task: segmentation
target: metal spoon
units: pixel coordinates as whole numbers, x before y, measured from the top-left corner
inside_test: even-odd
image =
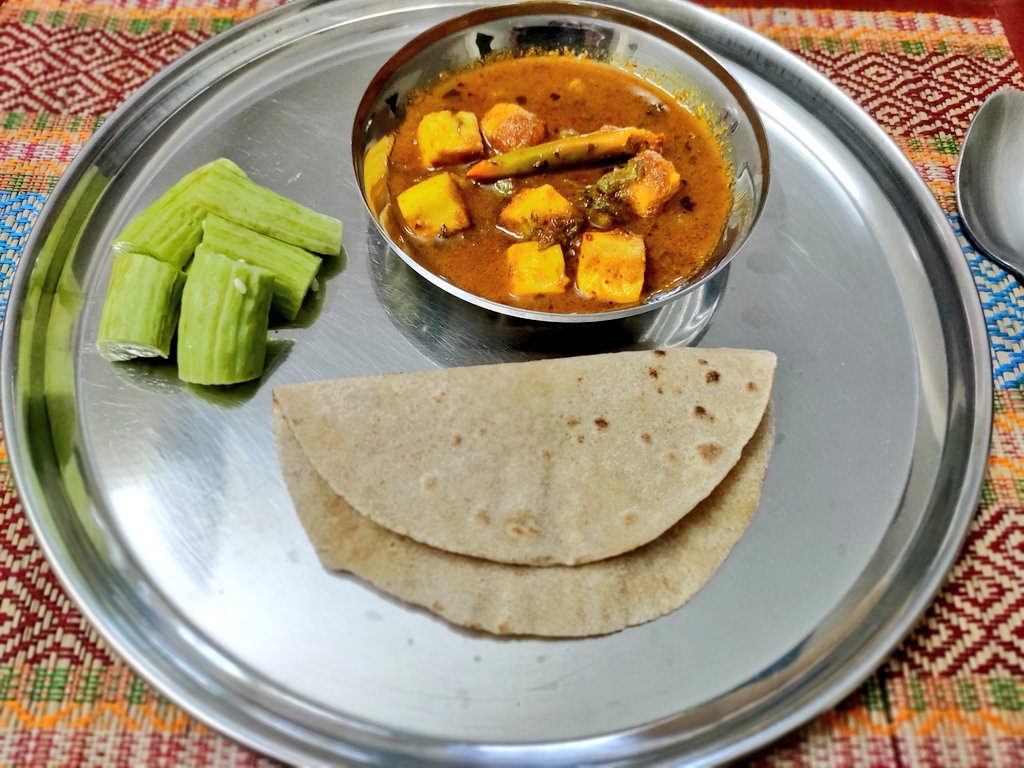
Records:
[[[956,178],[956,197],[965,232],[983,254],[1024,280],[1024,92],[1004,89],[988,98],[973,118],[963,142]]]

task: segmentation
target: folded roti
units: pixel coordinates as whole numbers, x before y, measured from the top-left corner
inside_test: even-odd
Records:
[[[772,418],[767,414],[734,468],[708,498],[658,539],[632,552],[585,565],[538,567],[504,564],[441,551],[385,529],[358,513],[322,479],[302,448],[278,406],[274,408],[274,428],[284,477],[299,517],[325,568],[351,572],[388,594],[423,607],[457,625],[501,635],[576,637],[606,634],[649,621],[675,610],[693,596],[717,570],[746,528],[757,507],[773,438]]]
[[[535,565],[576,565],[619,555],[656,539],[710,494],[736,463],[766,411],[776,364],[774,353],[756,350],[683,348],[632,352],[362,377],[288,385],[274,389],[275,405],[310,464],[336,494],[373,523],[438,549],[504,563]]]

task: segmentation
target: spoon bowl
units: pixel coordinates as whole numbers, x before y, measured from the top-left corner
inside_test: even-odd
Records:
[[[956,176],[956,197],[965,232],[983,254],[1021,278],[1024,274],[1024,92],[1004,89],[988,98],[973,118],[964,140]]]

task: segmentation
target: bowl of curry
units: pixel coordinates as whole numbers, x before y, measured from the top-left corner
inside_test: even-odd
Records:
[[[769,177],[769,155],[763,124],[749,97],[718,61],[680,32],[627,10],[582,2],[534,2],[490,7],[464,14],[425,31],[396,52],[370,81],[353,123],[353,164],[368,209],[387,242],[413,270],[455,296],[495,312],[536,321],[582,322],[620,318],[656,309],[696,289],[724,269],[749,236],[765,203]]]

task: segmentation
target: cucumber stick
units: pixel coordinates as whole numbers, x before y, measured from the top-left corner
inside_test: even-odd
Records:
[[[168,357],[174,332],[177,325],[180,302],[185,276],[183,272],[174,265],[141,253],[122,252],[115,255],[106,298],[102,311],[97,341],[98,350],[106,360],[121,361],[137,357]]]
[[[342,223],[337,219],[315,211],[254,182],[247,177],[219,168],[212,168],[210,173],[195,188],[199,204],[208,211],[240,225],[277,239],[317,253],[334,256],[341,252]]]
[[[110,361],[142,356],[168,357],[176,328],[178,377],[189,383],[221,385],[257,379],[263,372],[271,305],[287,321],[294,320],[323,262],[318,254],[338,255],[341,251],[341,221],[319,213],[253,182],[236,163],[221,157],[186,174],[149,205],[119,233],[113,244],[115,259],[97,340],[100,353]]]
[[[274,274],[273,298],[272,307],[288,321],[294,320],[321,266],[321,258],[303,249],[252,230],[211,213],[204,219],[202,243],[210,249],[232,259],[239,260],[270,271]]]
[[[246,179],[245,173],[233,162],[225,158],[219,158],[188,173],[168,189],[125,227],[115,239],[114,248],[116,252],[131,251],[145,253],[183,269],[187,264],[202,236],[202,222],[207,212],[200,204],[196,191],[211,173],[235,176]]]
[[[230,385],[258,378],[264,370],[269,314],[273,291],[274,276],[270,271],[234,260],[216,252],[201,243],[196,249],[182,295],[177,348],[178,376],[185,382],[208,385]]]

